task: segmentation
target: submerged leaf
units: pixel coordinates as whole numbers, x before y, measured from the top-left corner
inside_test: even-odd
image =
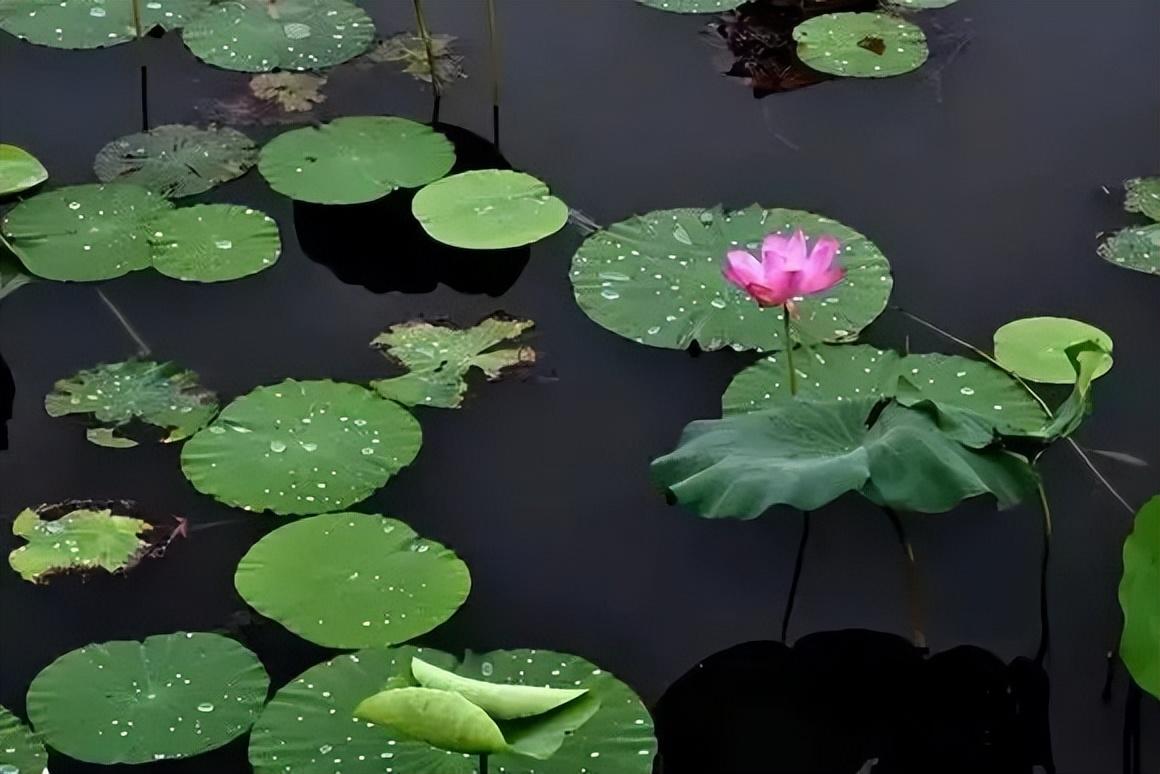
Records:
[[[676,13],[691,14],[714,13],[725,11],[735,8],[748,0],[637,0],[640,4],[660,10]]]
[[[126,136],[107,144],[98,153],[94,162],[94,173],[103,182],[118,182],[139,185],[167,198],[179,198],[205,192],[218,185],[241,176],[257,162],[257,148],[251,139],[239,131],[226,127],[205,129],[187,125],[163,125],[147,131]]]
[[[5,196],[22,192],[43,182],[48,178],[48,172],[37,159],[26,151],[14,145],[0,144],[0,196]]]
[[[419,684],[424,687],[457,693],[484,710],[493,718],[500,720],[511,720],[541,715],[556,709],[588,693],[588,689],[566,689],[520,685],[501,684],[464,677],[414,657],[411,664],[412,675]]]
[[[77,509],[51,520],[44,520],[36,510],[26,509],[15,518],[12,529],[14,535],[28,541],[9,555],[10,566],[26,581],[43,582],[53,575],[66,572],[99,569],[112,573],[130,569],[149,551],[151,543],[141,538],[153,528],[148,522],[126,516],[114,515],[110,509],[97,510]]]
[[[1160,176],[1130,179],[1125,182],[1126,195],[1124,205],[1126,211],[1142,214],[1156,221],[1160,221]]]
[[[278,72],[255,75],[249,82],[249,88],[254,97],[274,103],[287,112],[307,112],[326,100],[326,95],[320,92],[328,81],[328,77],[308,73]]]
[[[434,60],[434,79],[444,89],[456,80],[468,78],[462,67],[463,57],[454,53],[454,43],[457,39],[454,35],[434,34],[429,36],[431,50],[429,59],[426,45],[421,35],[403,31],[380,42],[363,57],[369,62],[396,62],[403,65],[402,71],[416,79],[428,83],[432,82],[431,60]]]
[[[7,774],[18,774],[25,772],[36,774],[43,771],[47,772],[47,752],[38,735],[29,728],[14,714],[0,705],[0,772]]]
[[[1131,227],[1125,228],[1108,237],[1097,249],[1098,255],[1107,261],[1121,267],[1160,276],[1160,222],[1140,227]]]
[[[414,321],[393,326],[372,341],[372,345],[384,351],[384,355],[408,369],[409,373],[397,377],[372,381],[371,385],[382,396],[409,406],[420,405],[454,409],[461,404],[467,389],[466,375],[473,368],[479,368],[491,380],[498,380],[506,369],[535,362],[536,352],[529,346],[495,349],[503,341],[517,338],[534,325],[532,321],[493,316],[468,329],[461,329],[419,321]]]
[[[138,35],[138,26],[134,16],[135,10],[140,13],[140,31],[143,35],[156,28],[171,30],[179,28],[210,7],[211,0],[123,0],[107,3],[101,0],[0,0],[0,28],[32,43],[56,48],[87,49],[111,46],[134,40]]]
[[[1087,342],[1095,342],[1110,356],[1101,361],[1093,379],[1108,372],[1112,366],[1113,341],[1108,334],[1093,326],[1073,319],[1052,317],[1036,317],[1016,320],[1003,325],[993,334],[994,357],[1003,368],[1025,379],[1041,383],[1070,384],[1076,382],[1076,372],[1067,352],[1070,347]]]
[[[1132,532],[1125,541],[1123,549],[1123,575],[1119,585],[1118,597],[1124,616],[1124,628],[1120,643],[1120,655],[1136,684],[1155,697],[1160,698],[1160,591],[1160,496],[1154,496],[1136,514]]]
[[[925,36],[921,28],[890,14],[873,12],[869,13],[838,13],[822,15],[805,21],[794,29],[793,36],[797,43],[797,54],[806,65],[824,73],[841,76],[881,78],[903,74],[919,68],[929,55]]]

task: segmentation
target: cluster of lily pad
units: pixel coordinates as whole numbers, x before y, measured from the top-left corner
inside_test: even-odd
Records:
[[[1121,267],[1160,276],[1160,176],[1131,179],[1125,182],[1125,194],[1124,209],[1131,213],[1138,213],[1151,221],[1147,224],[1127,227],[1111,235],[1099,245],[1098,253],[1104,260]]]

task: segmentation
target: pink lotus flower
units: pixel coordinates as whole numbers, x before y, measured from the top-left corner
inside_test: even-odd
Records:
[[[776,233],[767,235],[763,240],[760,261],[745,250],[732,250],[728,252],[723,272],[726,279],[747,293],[762,307],[785,306],[793,313],[793,299],[827,290],[840,282],[845,274],[844,269],[834,261],[839,245],[838,239],[828,235],[818,237],[808,254],[806,237],[799,228],[788,238]]]

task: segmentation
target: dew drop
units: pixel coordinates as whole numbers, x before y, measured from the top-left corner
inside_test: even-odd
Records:
[[[215,246],[219,249],[229,249],[233,247],[232,241],[228,240],[215,240]]]
[[[281,441],[276,440],[270,442],[269,447],[271,451],[276,453],[280,453],[285,451],[287,447],[285,443]]]
[[[205,713],[212,712],[214,709],[214,705],[211,703],[205,702],[197,705],[197,711]]]
[[[619,292],[608,288],[602,290],[600,295],[604,298],[608,300],[614,300],[619,298],[620,296]]]
[[[714,298],[709,304],[715,308],[722,309],[726,308],[727,303],[724,299],[720,298]]]
[[[973,388],[969,387],[960,387],[960,393],[967,396],[973,395],[975,392]]]

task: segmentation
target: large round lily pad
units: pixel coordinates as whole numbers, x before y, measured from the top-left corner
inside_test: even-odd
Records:
[[[438,241],[457,247],[472,249],[505,249],[535,242],[558,231],[568,220],[568,207],[563,201],[551,195],[547,186],[535,177],[511,170],[488,169],[468,171],[438,180],[426,186],[415,195],[412,204],[412,212],[428,234]]]
[[[502,753],[490,757],[490,770],[514,774],[577,774],[582,771],[645,774],[651,772],[656,748],[651,718],[640,700],[628,686],[582,658],[552,651],[510,650],[479,654],[468,653],[462,662],[438,651],[406,647],[368,650],[344,656],[309,669],[275,695],[251,734],[250,759],[256,774],[332,774],[338,768],[345,774],[382,774],[388,768],[395,772],[437,772],[441,774],[475,774],[479,758],[444,751],[395,735],[391,730],[352,719],[355,706],[384,687],[403,687],[416,684],[410,672],[412,656],[463,676],[498,683],[587,689],[600,703],[599,711],[565,740],[559,750],[545,761]]]
[[[4,196],[22,192],[39,184],[48,178],[48,173],[40,161],[23,149],[13,145],[0,144],[0,196]]]
[[[0,28],[32,43],[59,48],[86,49],[110,46],[134,40],[138,35],[137,22],[134,18],[134,0],[0,0]],[[211,0],[136,0],[141,33],[157,27],[168,31],[180,27],[209,7]]]
[[[216,282],[237,279],[267,269],[277,261],[281,251],[281,243],[277,225],[273,219],[259,211],[241,206],[221,204],[210,204],[172,210],[151,221],[149,225],[154,267],[164,275],[187,281]]]
[[[810,18],[793,29],[799,58],[808,66],[821,72],[841,76],[878,78],[899,75],[915,70],[925,62],[929,54],[924,33],[919,27],[896,16],[875,12],[863,13],[833,13]]]
[[[893,283],[887,258],[862,234],[823,216],[797,210],[763,209],[755,205],[740,211],[681,209],[656,211],[611,225],[586,239],[574,256],[570,277],[578,304],[595,322],[623,336],[648,345],[684,349],[696,342],[706,351],[728,346],[738,349],[778,350],[784,348],[780,308],[761,308],[721,276],[726,251],[739,247],[759,252],[761,240],[770,232],[790,233],[799,227],[812,239],[829,233],[842,243],[836,260],[846,271],[846,277],[835,287],[797,302],[799,317],[793,324],[807,341],[849,342],[885,308]]]
[[[693,14],[720,13],[731,10],[743,4],[746,0],[637,0],[640,4],[656,9],[676,13]]]
[[[1026,379],[1040,383],[1071,384],[1076,381],[1076,371],[1067,354],[1067,348],[1088,341],[1094,342],[1110,355],[1114,343],[1109,335],[1092,325],[1068,318],[1036,317],[1012,321],[999,328],[994,335],[994,357],[1004,368]],[[1101,376],[1112,368],[1112,358],[1108,357],[1100,365],[1093,378]]]
[[[116,641],[90,645],[60,656],[33,680],[27,696],[29,718],[50,747],[79,760],[100,764],[141,763],[193,756],[220,746],[246,732],[260,713],[270,682],[257,656],[233,640],[209,633],[177,633],[148,637],[144,642]]]
[[[185,43],[196,56],[210,64],[227,69],[249,72],[265,72],[277,69],[296,70],[318,70],[346,61],[364,52],[376,36],[373,21],[359,6],[346,0],[230,0],[216,5],[186,26],[182,33]]]
[[[1136,514],[1133,529],[1123,545],[1123,575],[1120,582],[1118,596],[1124,616],[1124,627],[1120,645],[1120,655],[1136,683],[1155,697],[1160,698],[1160,594],[1156,593],[1160,585],[1160,496],[1154,496]]]
[[[257,162],[257,149],[252,140],[244,134],[231,128],[202,128],[184,125],[165,125],[114,140],[99,151],[94,162],[94,172],[101,181],[134,183],[168,198],[184,197],[204,192],[219,184],[241,176]]]
[[[421,538],[406,523],[372,514],[340,513],[312,517],[283,526],[263,538],[242,558],[234,578],[239,593],[254,609],[308,640],[327,647],[349,649],[402,643],[434,628],[452,616],[466,599],[471,585],[467,566],[450,550],[436,542]]]
[[[297,200],[325,204],[353,204],[375,200],[400,187],[411,188],[421,186],[445,175],[455,163],[454,147],[443,135],[426,125],[398,117],[356,116],[341,118],[318,127],[307,127],[283,133],[262,148],[258,169],[274,190]]]
[[[165,199],[141,187],[128,184],[90,184],[62,188],[39,194],[20,204],[7,215],[0,227],[23,263],[33,274],[48,279],[66,281],[93,281],[114,278],[149,266],[151,261],[146,225],[151,218],[174,206]]]
[[[5,708],[0,706],[0,772],[7,774],[18,774],[25,772],[36,774],[47,770],[47,753],[40,739],[14,714]]]
[[[1160,222],[1140,227],[1129,227],[1115,233],[1099,246],[1098,253],[1104,259],[1117,266],[1151,274],[1160,275]]]
[[[414,459],[422,442],[419,423],[403,408],[358,385],[328,381],[285,381],[276,385],[260,387],[227,406],[212,424],[188,441],[182,451],[182,469],[195,488],[223,502],[252,511],[269,510],[279,514],[309,514],[335,511],[363,500]]]

